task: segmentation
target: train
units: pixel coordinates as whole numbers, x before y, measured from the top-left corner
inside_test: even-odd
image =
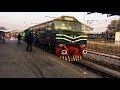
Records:
[[[87,41],[87,37],[88,37],[86,33],[81,30],[85,27],[83,27],[83,23],[79,22],[75,17],[71,16],[60,16],[62,17],[55,18],[52,20],[44,22],[45,23],[38,24],[34,26],[30,27],[24,31],[25,35],[29,33],[27,32],[31,32],[33,34],[34,40],[33,42],[36,46],[41,47],[47,49],[51,51],[57,56],[60,58],[70,62],[76,61],[80,61],[83,57],[83,55],[87,53],[87,46],[86,48]]]

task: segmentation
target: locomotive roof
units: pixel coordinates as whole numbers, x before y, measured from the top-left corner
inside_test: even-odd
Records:
[[[69,16],[63,16],[56,18],[49,21],[44,22],[31,27],[29,28],[32,28],[43,24],[43,26],[46,22],[47,23],[58,20],[62,20],[71,21],[75,21],[79,22],[75,17]]]
[[[29,28],[28,29],[36,27],[41,25],[45,25],[47,23],[54,21],[61,20],[72,21],[76,21],[82,24],[84,24],[82,22],[78,21],[75,17],[69,16],[63,16],[56,18],[42,23],[36,25]],[[85,24],[84,25],[86,26],[92,29],[93,29],[93,28]]]

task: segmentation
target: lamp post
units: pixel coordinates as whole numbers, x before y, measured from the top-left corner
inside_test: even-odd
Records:
[[[89,22],[89,26],[88,24],[89,27],[93,22],[96,22],[94,21],[98,22],[98,20],[87,20],[87,25]]]
[[[84,12],[84,26],[83,30],[85,33],[86,29],[85,24],[88,26],[92,25],[90,24],[93,23],[95,21],[99,22],[97,21],[99,20],[87,20],[87,23],[86,20],[86,12]],[[87,11],[87,15],[92,13],[88,12]]]
[[[24,26],[26,30],[26,24],[25,26],[26,22],[24,20]]]
[[[83,30],[85,33],[85,11],[84,14],[84,30]]]

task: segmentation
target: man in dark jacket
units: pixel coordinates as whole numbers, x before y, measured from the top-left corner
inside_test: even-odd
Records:
[[[21,37],[22,37],[19,32],[19,35],[16,37],[18,38],[17,47],[21,42]]]
[[[26,49],[28,52],[29,48],[30,46],[30,52],[32,52],[32,48],[33,36],[30,31],[29,33],[26,37],[27,47]]]

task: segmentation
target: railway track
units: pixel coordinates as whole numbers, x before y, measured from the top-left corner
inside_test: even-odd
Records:
[[[120,73],[114,70],[112,70],[108,68],[104,67],[100,65],[98,65],[94,63],[87,61],[82,61],[80,62],[72,62],[72,64],[76,65],[82,68],[97,74],[100,76],[102,76],[104,78],[120,78]],[[108,57],[120,60],[120,57],[114,55],[108,54],[103,53],[94,51],[95,50],[92,50],[88,51],[88,53],[92,53],[97,54],[99,55]],[[51,51],[49,51],[47,52],[51,53]],[[43,49],[44,50],[46,51],[47,50]]]
[[[84,56],[85,59],[97,64],[111,69],[118,71],[120,71],[120,57],[115,55],[107,54],[95,51],[88,51],[88,53],[89,54],[85,55]]]
[[[111,53],[106,53],[101,51],[90,49],[88,49],[88,53],[92,53],[97,54],[108,57],[120,60],[120,55]]]
[[[79,62],[72,62],[72,64],[76,65],[82,68],[90,71],[97,74],[98,75],[102,76],[104,78],[120,78],[120,73],[118,72],[104,67],[96,64],[94,63],[92,63],[88,61],[83,61]]]
[[[105,78],[120,78],[120,73],[114,70],[112,70],[108,68],[102,66],[88,61],[83,61],[81,62],[71,62],[74,64],[82,68],[87,69],[87,70],[97,74]],[[97,54],[103,56],[110,57],[111,58],[118,59],[119,61],[120,57],[114,55],[101,53],[99,52],[92,51],[88,51],[88,53],[92,53]]]

